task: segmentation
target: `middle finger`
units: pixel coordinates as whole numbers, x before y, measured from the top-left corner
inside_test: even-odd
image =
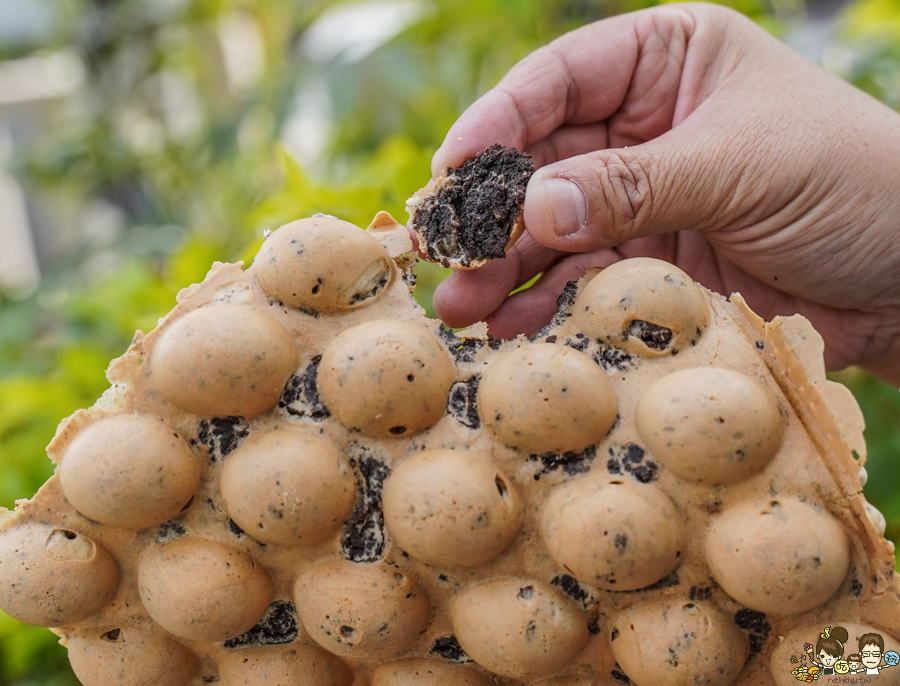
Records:
[[[457,270],[442,282],[435,291],[433,303],[436,313],[450,327],[465,327],[483,319],[497,309],[511,292],[551,265],[563,252],[545,248],[539,244],[526,232],[507,253],[505,258],[494,261],[479,269],[468,271]]]

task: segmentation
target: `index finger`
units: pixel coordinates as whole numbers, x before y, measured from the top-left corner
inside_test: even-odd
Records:
[[[524,150],[545,138],[563,124],[585,124],[608,119],[620,108],[631,90],[637,87],[652,91],[660,80],[659,70],[666,67],[664,59],[641,59],[649,53],[665,52],[670,41],[676,40],[685,46],[695,24],[693,15],[684,5],[644,10],[602,20],[567,33],[519,62],[497,85],[468,108],[451,128],[432,160],[432,173],[436,177],[443,168],[456,165],[495,143]],[[654,98],[662,101],[664,107],[652,106],[646,116],[671,124],[681,73],[680,64],[673,80],[670,72],[664,80],[667,92]]]

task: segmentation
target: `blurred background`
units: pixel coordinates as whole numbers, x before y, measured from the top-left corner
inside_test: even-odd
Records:
[[[331,213],[365,227],[380,208],[405,221],[404,200],[430,178],[429,159],[457,115],[527,53],[570,29],[599,18],[656,4],[650,0],[453,0],[0,0],[0,507],[32,495],[53,470],[43,451],[61,418],[92,403],[108,387],[103,373],[109,360],[123,353],[137,328],[148,332],[173,305],[178,289],[203,278],[212,261],[250,260],[262,240],[262,230],[314,212]],[[895,108],[900,107],[900,0],[734,0],[731,5],[812,58]],[[900,544],[900,392],[852,368],[835,376],[854,391],[866,415],[869,452],[867,496],[887,517],[887,536]],[[75,685],[64,652],[49,631],[21,625],[0,612],[0,686]],[[443,270],[420,264],[417,296],[426,309]]]

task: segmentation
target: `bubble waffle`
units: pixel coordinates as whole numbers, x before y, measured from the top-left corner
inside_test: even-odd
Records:
[[[568,286],[552,324],[530,339],[495,341],[474,332],[455,334],[426,317],[405,286],[413,250],[405,229],[381,212],[367,232],[324,215],[287,224],[268,237],[252,267],[216,263],[204,281],[180,292],[177,306],[147,336],[138,331],[130,348],[107,370],[111,386],[95,405],[63,421],[47,451],[59,469],[34,498],[0,515],[0,608],[22,621],[53,628],[67,646],[75,672],[86,686],[304,683],[316,686],[492,684],[558,686],[794,683],[786,646],[833,624],[884,635],[887,650],[896,650],[900,608],[892,545],[883,539],[883,523],[861,495],[864,457],[861,413],[846,388],[825,380],[821,339],[800,316],[763,323],[736,294],[729,300],[702,288],[674,266],[651,259],[629,259]],[[879,678],[896,684],[892,669]]]

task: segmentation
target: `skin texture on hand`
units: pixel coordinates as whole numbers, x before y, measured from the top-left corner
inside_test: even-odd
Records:
[[[538,330],[549,320],[566,282],[627,257],[648,256],[671,261],[707,287],[726,295],[739,291],[762,317],[801,312],[825,338],[828,368],[859,364],[895,383],[900,383],[900,115],[807,60],[734,11],[712,5],[680,3],[605,19],[566,34],[523,60],[460,117],[433,158],[433,175],[496,142],[532,153],[539,168],[528,185],[524,214],[527,231],[505,258],[476,271],[455,273],[440,285],[433,300],[438,315],[450,326],[465,326],[485,318],[494,336],[509,337]],[[532,288],[509,297],[509,293],[539,273],[543,275]]]

